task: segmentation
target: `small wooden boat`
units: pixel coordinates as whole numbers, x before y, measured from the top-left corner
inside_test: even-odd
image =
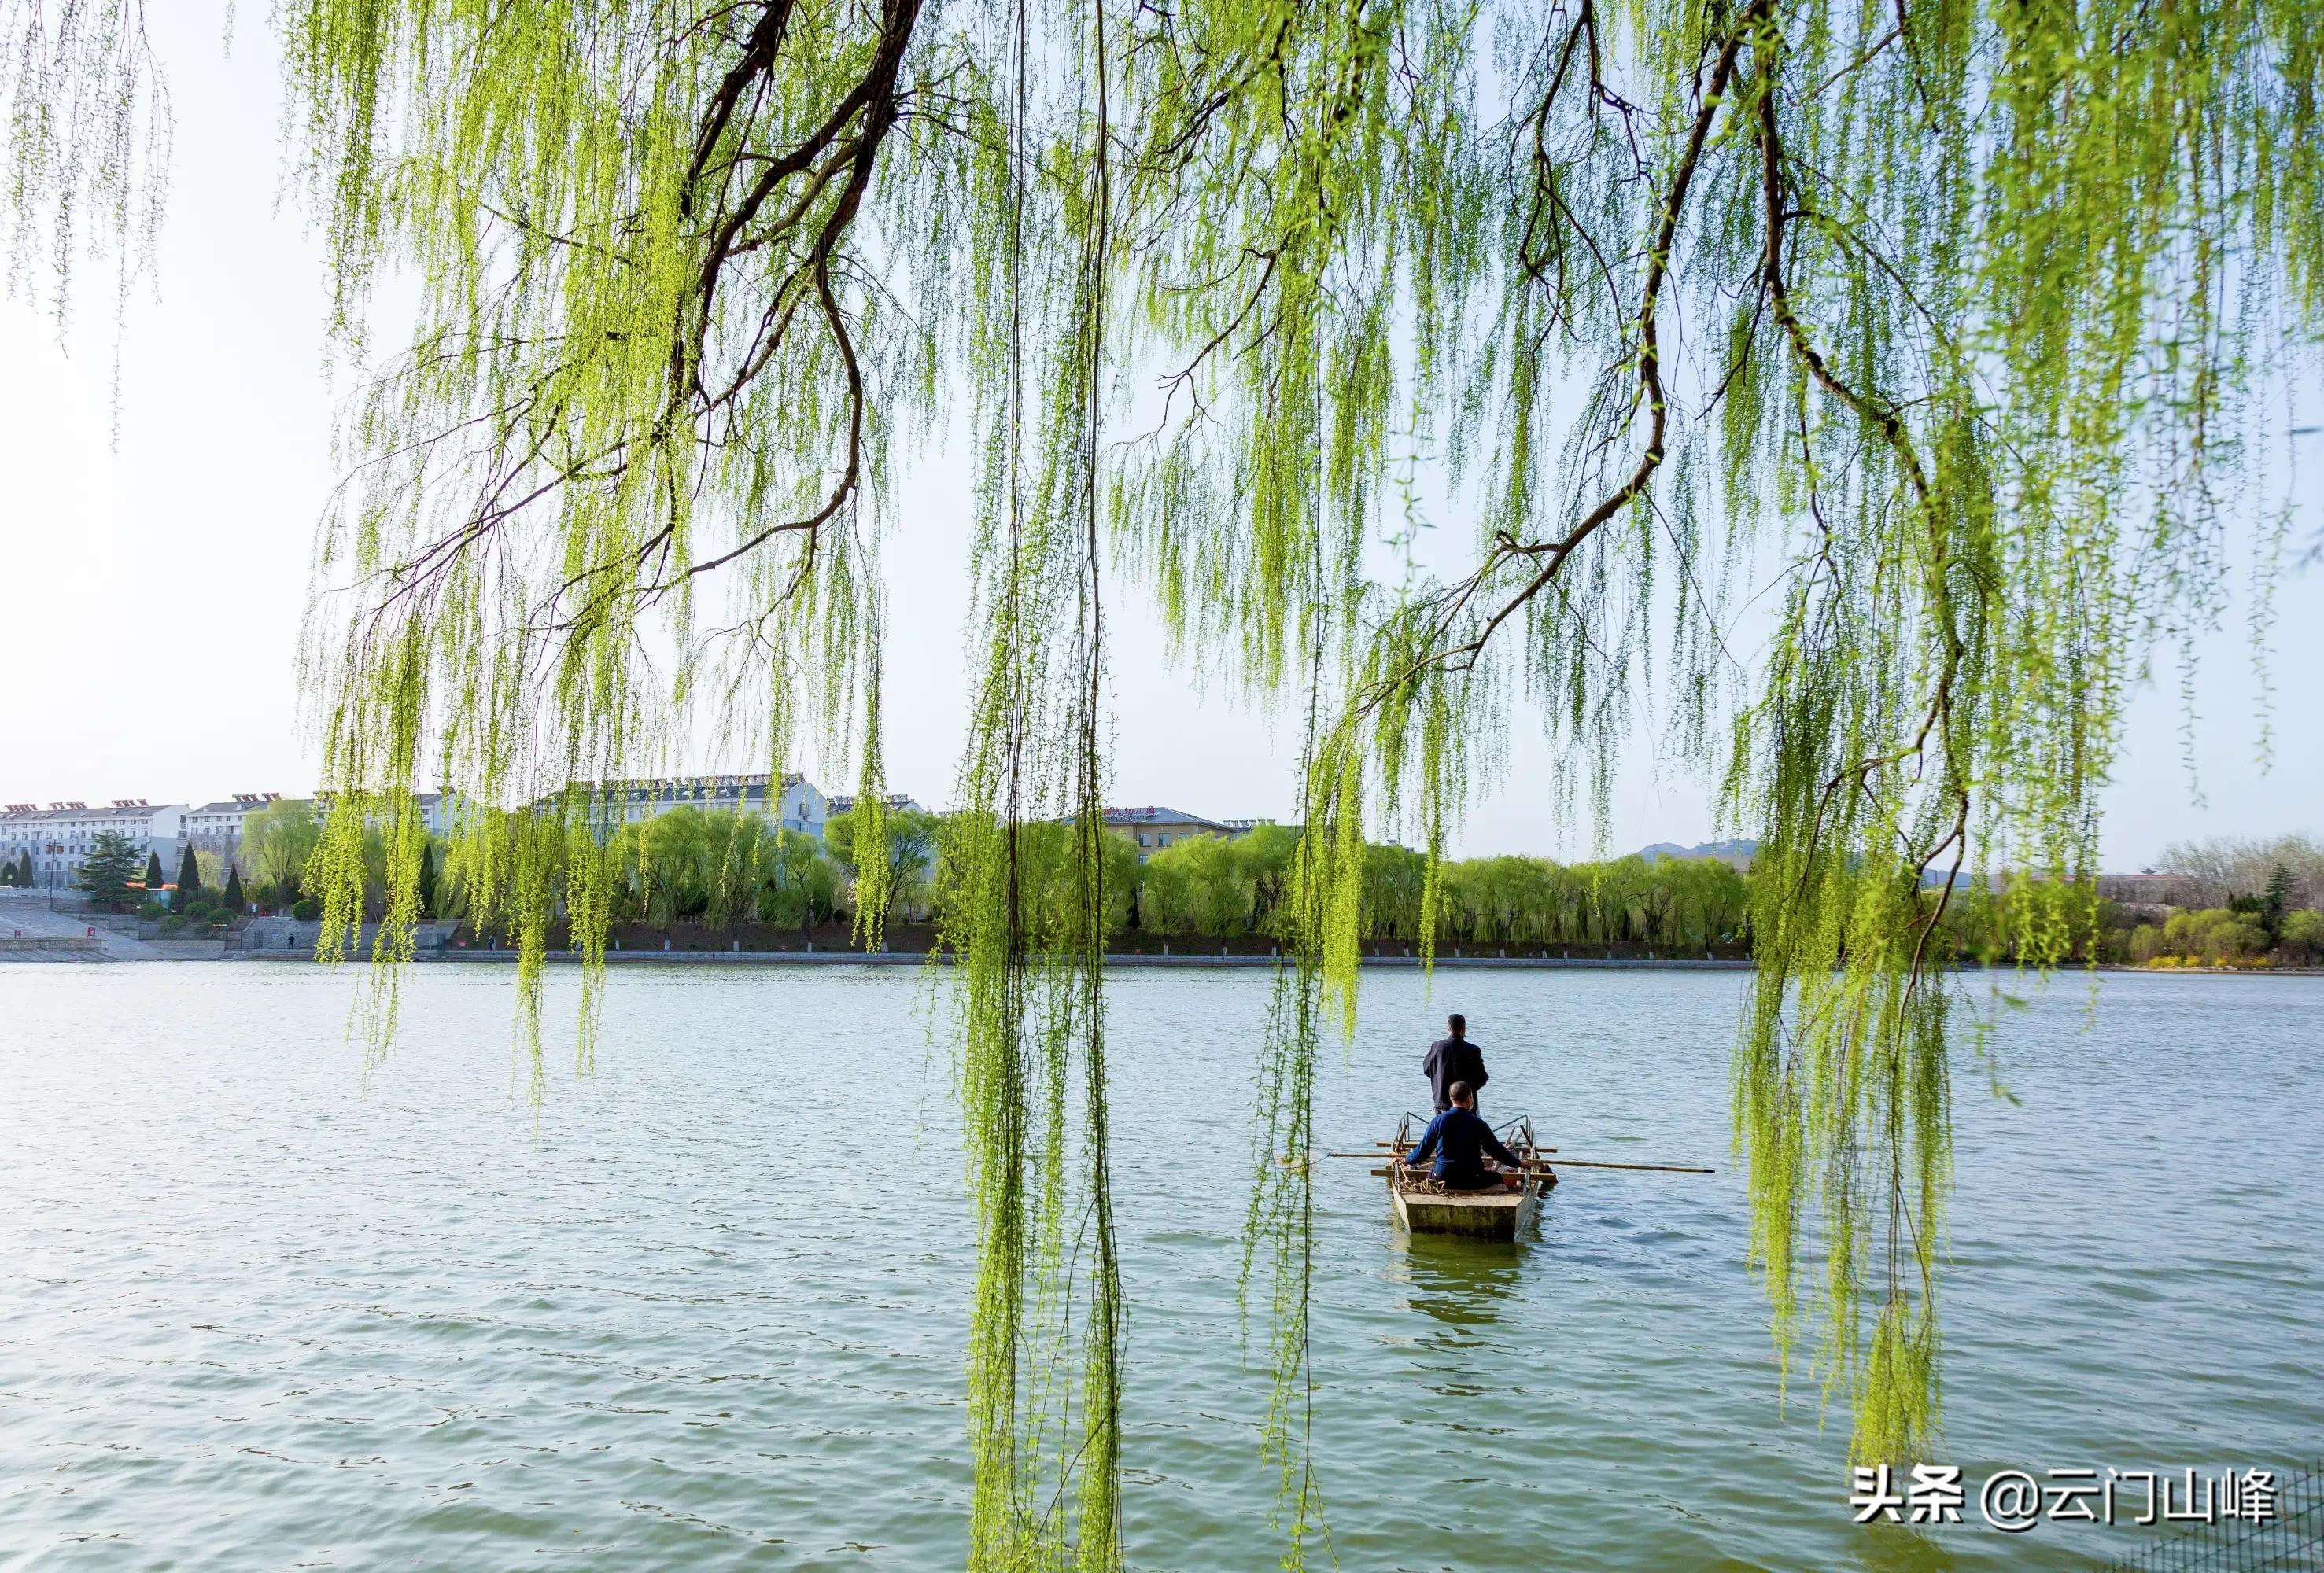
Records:
[[[1445,1191],[1397,1162],[1377,1173],[1386,1175],[1392,1210],[1397,1220],[1411,1232],[1454,1235],[1497,1241],[1513,1241],[1537,1219],[1542,1197],[1557,1184],[1557,1175],[1536,1145],[1529,1118],[1520,1118],[1495,1128],[1496,1136],[1523,1162],[1522,1173],[1488,1163],[1496,1182],[1491,1188],[1469,1191]],[[1412,1115],[1405,1115],[1388,1148],[1398,1158],[1416,1145]]]

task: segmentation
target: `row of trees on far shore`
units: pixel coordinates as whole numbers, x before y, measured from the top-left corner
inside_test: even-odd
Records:
[[[2235,837],[2175,843],[2166,850],[2154,872],[2169,900],[2144,905],[2107,906],[2103,942],[2107,959],[2153,966],[2250,967],[2273,964],[2316,965],[2324,958],[2324,845],[2307,836],[2289,835],[2270,839]]]
[[[854,921],[862,859],[882,857],[890,903],[879,924],[945,924],[964,900],[947,816],[908,810],[887,813],[884,848],[862,847],[857,814],[834,814],[821,837],[781,827],[757,813],[685,807],[613,829],[596,854],[606,860],[612,921],[623,925],[730,929],[745,923],[802,931]],[[2324,848],[2296,835],[2270,842],[2217,842],[2172,847],[2162,870],[2218,899],[2216,906],[2125,905],[2051,887],[1962,886],[1945,904],[1941,948],[1954,961],[2017,961],[2029,934],[2065,932],[2048,958],[2167,966],[2316,965],[2324,955]],[[1438,869],[1434,939],[1438,944],[1564,948],[1613,944],[1687,953],[1747,950],[1751,941],[1752,875],[1724,860],[1628,857],[1575,864],[1509,855],[1448,860]],[[1299,835],[1293,828],[1264,823],[1237,837],[1191,836],[1141,860],[1130,837],[1110,832],[1102,841],[1111,933],[1226,942],[1281,937]],[[182,858],[170,917],[184,924],[222,920],[249,906],[305,918],[317,915],[309,889],[323,834],[313,804],[278,799],[244,821],[240,858],[214,889],[190,851]],[[1398,844],[1365,847],[1360,934],[1365,942],[1419,943],[1426,898],[1426,858]],[[1078,841],[1066,824],[1029,827],[1019,844],[1035,921],[1067,922],[1078,878]],[[460,921],[478,915],[480,877],[469,849],[428,843],[420,853],[420,916]],[[94,903],[125,909],[141,900],[134,844],[117,836],[84,862],[81,883]],[[387,877],[385,839],[375,827],[364,837],[371,917],[385,908]],[[556,883],[570,849],[559,842],[544,848]],[[159,860],[149,859],[144,887],[159,885]]]
[[[2316,965],[2324,958],[2324,847],[2310,837],[2293,835],[2272,839],[2228,838],[2172,844],[2160,860],[2152,878],[2166,900],[2108,907],[2106,941],[2110,959],[2153,966],[2246,967],[2276,964]]]
[[[832,815],[821,837],[786,829],[752,812],[684,807],[616,827],[604,843],[613,923],[663,927],[685,924],[724,929],[745,923],[802,930],[854,920],[863,860],[877,855],[887,864],[888,904],[879,924],[930,924],[941,932],[964,900],[946,816],[906,809],[885,814],[885,848],[862,846],[856,813]],[[1724,861],[1628,858],[1582,865],[1509,856],[1449,861],[1438,870],[1437,936],[1448,943],[1562,945],[1621,943],[1698,951],[1748,943],[1748,877]],[[1134,842],[1110,832],[1102,841],[1111,932],[1216,940],[1273,939],[1282,934],[1298,837],[1292,828],[1263,824],[1236,838],[1191,836],[1140,862]],[[320,836],[309,808],[284,800],[245,820],[243,847],[260,898],[285,910],[299,901]],[[1417,851],[1382,843],[1365,848],[1361,933],[1366,940],[1416,942],[1422,926],[1427,860]],[[1020,839],[1022,869],[1038,921],[1067,922],[1080,851],[1070,825],[1030,826]],[[461,847],[429,847],[423,868],[422,915],[459,920],[474,915],[482,875]],[[365,836],[372,915],[385,907],[384,839],[375,830]]]

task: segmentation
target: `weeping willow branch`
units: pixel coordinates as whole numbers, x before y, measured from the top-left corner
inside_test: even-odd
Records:
[[[1033,98],[1030,16],[1021,0],[1007,13],[995,53],[1010,62],[1001,92],[972,134],[983,157],[975,177],[1000,225],[981,234],[975,259],[980,304],[968,359],[984,437],[974,557],[980,681],[957,814],[945,846],[944,938],[959,958],[961,1088],[981,1245],[970,1346],[969,1398],[976,1466],[970,1532],[972,1568],[1119,1569],[1123,1564],[1120,1485],[1121,1289],[1111,1191],[1102,967],[1112,916],[1101,747],[1104,676],[1100,473],[1111,201],[1103,19],[1093,25],[1074,103],[1083,107],[1043,146]],[[1070,271],[1030,273],[1034,230],[1074,235],[1079,251]]]
[[[147,38],[142,0],[0,0],[0,121],[6,149],[5,191],[0,191],[0,221],[6,223],[7,291],[47,307],[61,340],[69,329],[74,285],[82,269],[110,261],[113,266],[115,438],[118,440],[119,344],[133,284],[150,269],[158,243],[168,188],[171,127],[170,99]]]

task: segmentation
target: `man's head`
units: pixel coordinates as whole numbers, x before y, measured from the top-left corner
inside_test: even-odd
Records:
[[[1465,1109],[1473,1108],[1474,1095],[1469,1084],[1463,1081],[1453,1083],[1449,1090],[1450,1101],[1456,1107]]]
[[[1465,1036],[1465,1017],[1462,1014],[1454,1013],[1448,1016],[1448,1026],[1452,1036],[1457,1039]]]

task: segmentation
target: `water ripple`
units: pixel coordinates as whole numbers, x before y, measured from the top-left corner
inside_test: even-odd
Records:
[[[310,970],[223,966],[10,970],[1,974],[0,1278],[0,1568],[120,1569],[283,1568],[941,1568],[962,1563],[967,1488],[960,1362],[971,1257],[958,1153],[919,980],[882,970],[617,973],[595,1076],[555,1075],[537,1111],[510,1052],[507,978],[488,969],[419,969],[407,989],[404,1044],[368,1072],[344,1035],[346,982]],[[1844,1504],[1845,1414],[1822,1412],[1812,1371],[1781,1377],[1745,1255],[1747,1208],[1729,1152],[1727,1052],[1742,982],[1730,975],[1606,972],[1367,980],[1365,1041],[1325,1061],[1318,1125],[1331,1148],[1363,1146],[1418,1099],[1417,1055],[1448,1005],[1468,1013],[1491,1059],[1495,1112],[1530,1109],[1568,1154],[1719,1164],[1713,1177],[1572,1171],[1517,1250],[1398,1237],[1362,1164],[1318,1168],[1314,1443],[1339,1564],[1360,1569],[2060,1568],[2130,1544],[2122,1532],[2006,1539],[1973,1525],[1936,1537],[1854,1530]],[[1960,1171],[1947,1287],[1946,1449],[1969,1469],[2287,1462],[2324,1436],[2324,1275],[2310,1236],[2324,1204],[2324,985],[2282,980],[2107,978],[2094,1018],[2078,980],[2005,1016],[1997,1045],[2017,1105],[1993,1100],[1974,1067],[1956,1092]],[[1111,997],[1119,1208],[1131,1306],[1126,1507],[1136,1567],[1214,1570],[1272,1566],[1273,1473],[1254,1456],[1266,1406],[1265,1336],[1237,1304],[1249,1099],[1267,991],[1251,973],[1126,973]],[[569,1021],[574,990],[558,978],[551,1015]]]

